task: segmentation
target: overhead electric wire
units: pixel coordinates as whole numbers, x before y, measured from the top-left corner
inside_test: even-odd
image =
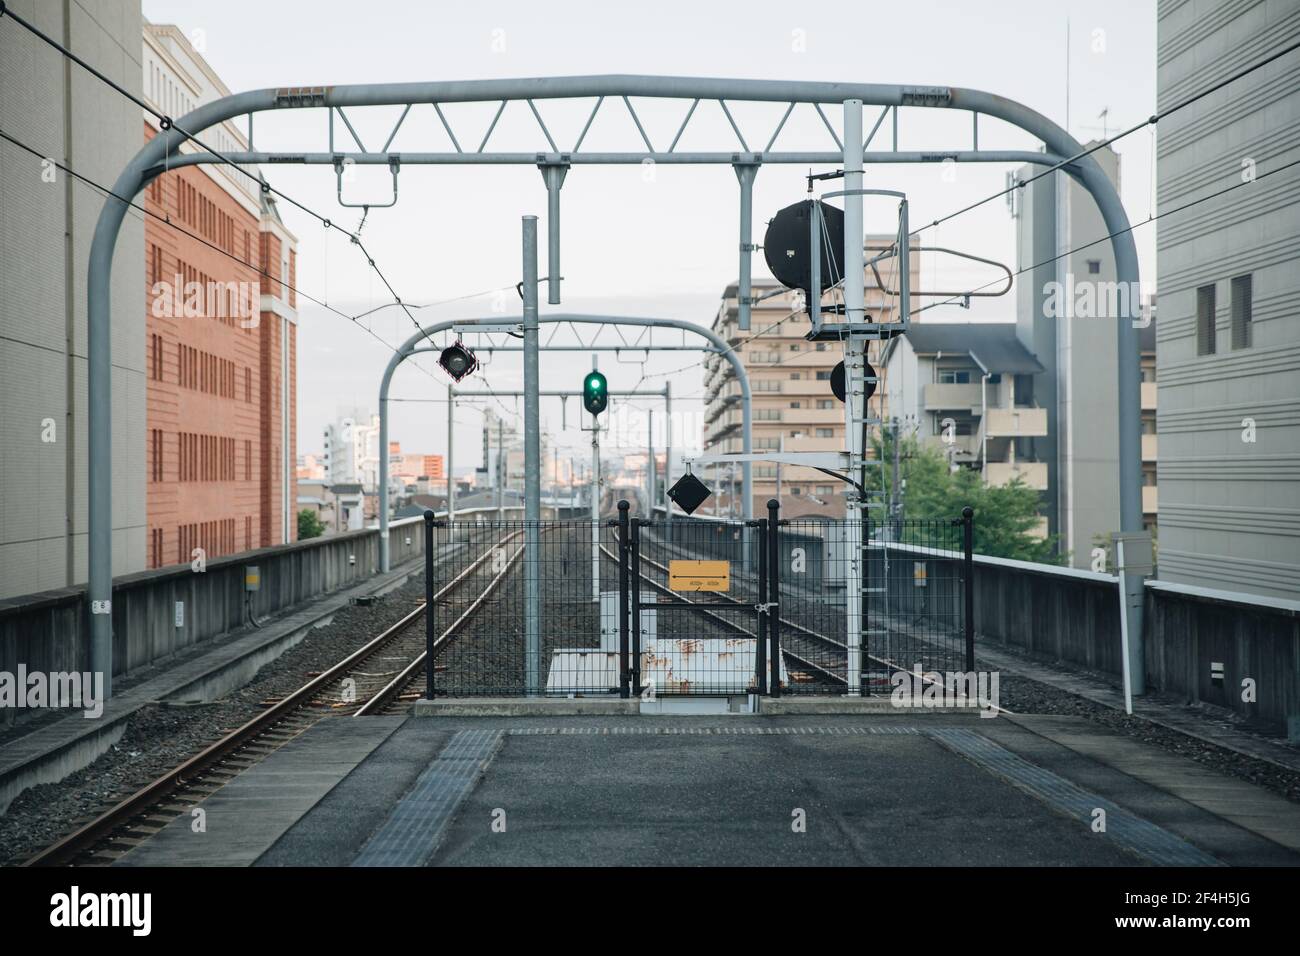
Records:
[[[123,197],[110,188],[51,158],[0,129],[0,137],[18,148],[43,161],[49,161],[58,169],[80,182],[122,202],[129,208],[158,221],[210,249],[250,269],[258,275],[277,283],[314,304],[357,325],[395,354],[399,354],[397,349],[370,328],[357,321],[358,317],[350,315],[313,296],[286,280],[277,279],[268,272],[224,249],[207,239],[130,199]],[[433,375],[428,370],[421,368],[427,374]]]
[[[1143,121],[1113,136],[1104,139],[1061,161],[1050,166],[1022,181],[1017,180],[1011,185],[989,196],[920,227],[910,233],[909,237],[918,235],[923,231],[968,212],[1078,161],[1144,128],[1156,126],[1160,120],[1187,107],[1287,54],[1300,48],[1300,41],[1296,41],[1179,102],[1163,110],[1158,110]]]
[[[8,17],[39,39],[156,118],[162,131],[173,129],[236,171],[257,183],[262,191],[274,194],[320,222],[328,229],[332,228],[344,234],[358,247],[370,267],[392,295],[395,304],[401,307],[418,331],[423,332],[423,328],[397,294],[394,288],[361,241],[358,234],[349,231],[272,186],[260,175],[253,174],[176,123],[174,119],[151,105],[147,101],[131,92],[11,10],[0,0],[0,19]],[[170,153],[170,149],[165,155],[164,163]],[[424,337],[433,345],[432,338]]]
[[[1043,266],[1051,264],[1061,259],[1173,214],[1247,186],[1300,164],[1299,158],[1262,174],[1256,174],[1252,180],[1243,180],[1209,194],[1202,196],[1129,225],[1121,229],[1110,232],[1098,238],[1027,266],[1012,273],[1015,277]],[[1003,280],[1000,277],[962,294],[912,310],[912,314],[943,305],[959,303],[964,297]]]

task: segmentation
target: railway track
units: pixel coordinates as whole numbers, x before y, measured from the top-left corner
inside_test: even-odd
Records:
[[[356,716],[392,711],[401,704],[405,690],[423,670],[425,639],[423,629],[413,626],[423,618],[426,606],[423,602],[353,653],[287,695],[270,703],[266,710],[26,861],[27,866],[74,865],[109,865],[242,773],[325,717],[339,714]],[[436,603],[467,583],[497,550],[524,533],[516,530],[493,544],[433,596]],[[515,563],[523,546],[439,640],[444,647]]]
[[[830,688],[842,689],[847,686],[847,679],[833,669],[838,665],[842,670],[847,664],[847,648],[842,642],[781,618],[781,649],[791,681],[821,683]],[[757,640],[757,633],[704,607],[699,607],[698,612],[728,629],[748,638]],[[658,593],[670,596],[676,601],[693,602],[659,582],[643,577],[642,581]],[[743,606],[749,603],[718,592],[700,592],[711,595],[712,600],[734,606]],[[641,561],[666,579],[670,570],[642,553]],[[602,550],[608,558],[617,562],[617,555],[605,545]]]
[[[847,687],[847,670],[848,652],[846,643],[781,616],[781,649],[791,683],[824,687],[829,693],[840,693]],[[701,612],[730,630],[756,640],[756,633],[702,607]],[[866,658],[891,672],[908,669],[895,661],[868,653]],[[657,592],[670,596],[677,601],[690,601],[658,582],[643,577],[644,582]],[[732,605],[744,605],[750,603],[718,592],[702,592],[711,595],[711,600]],[[668,568],[641,553],[640,561],[667,579]],[[659,545],[691,558],[700,557],[674,543],[655,542]],[[602,549],[609,559],[617,561],[617,555],[604,545]]]

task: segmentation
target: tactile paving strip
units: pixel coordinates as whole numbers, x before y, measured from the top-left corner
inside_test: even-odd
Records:
[[[1105,799],[1086,791],[1062,777],[1030,762],[974,731],[956,728],[935,728],[927,731],[928,735],[987,770],[1019,786],[1045,803],[1091,827],[1095,808],[1105,810],[1106,828],[1103,835],[1158,865],[1179,866],[1222,866],[1218,860],[1179,837]]]
[[[473,787],[479,774],[485,770],[501,744],[503,734],[498,730],[462,730],[455,734],[445,748],[420,774],[410,792],[400,800],[387,819],[369,840],[352,864],[356,866],[420,866],[432,858],[457,807]]]
[[[837,736],[860,735],[916,735],[921,732],[916,728],[908,726],[874,726],[864,727],[842,726],[810,727],[797,726],[785,727],[726,726],[712,727],[691,727],[620,725],[616,726],[591,726],[511,728],[505,732],[511,736],[596,735],[655,735],[680,736],[743,735],[786,735],[791,736],[828,735]]]

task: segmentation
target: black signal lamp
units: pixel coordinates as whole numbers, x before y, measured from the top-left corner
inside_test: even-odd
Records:
[[[473,352],[459,341],[443,350],[438,361],[439,365],[451,376],[454,381],[458,382],[471,373],[478,367],[478,362]]]

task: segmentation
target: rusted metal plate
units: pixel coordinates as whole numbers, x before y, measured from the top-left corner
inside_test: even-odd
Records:
[[[698,591],[725,592],[729,590],[729,562],[713,560],[670,560],[669,565],[669,589],[676,591]]]

